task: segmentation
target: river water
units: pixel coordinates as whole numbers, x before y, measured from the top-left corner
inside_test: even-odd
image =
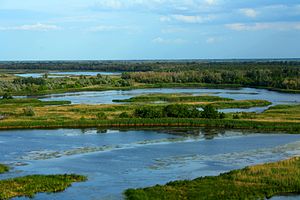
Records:
[[[300,135],[293,135],[276,133],[259,133],[231,130],[189,128],[185,129],[166,128],[162,129],[129,129],[125,130],[85,129],[29,130],[22,130],[0,131],[0,163],[6,163],[13,167],[13,171],[0,176],[1,179],[32,174],[54,174],[75,173],[88,176],[88,181],[83,183],[76,183],[64,192],[53,194],[38,194],[36,199],[60,199],[64,200],[79,199],[93,200],[98,199],[123,199],[122,193],[125,189],[150,186],[157,184],[164,184],[172,180],[191,179],[201,176],[216,175],[221,173],[251,165],[284,159],[296,155],[300,155]]]
[[[271,102],[272,106],[280,104],[300,104],[300,94],[283,93],[279,92],[262,89],[249,88],[231,89],[213,89],[201,88],[197,89],[179,88],[155,88],[153,89],[146,89],[124,90],[95,91],[81,92],[77,92],[58,94],[53,94],[41,96],[36,97],[44,101],[63,100],[71,101],[73,105],[74,104],[117,104],[112,100],[121,99],[126,99],[137,96],[141,95],[150,94],[157,94],[161,93],[165,94],[176,93],[183,93],[197,95],[205,95],[218,96],[227,98],[231,98],[237,100],[266,100]],[[266,106],[264,107],[255,107],[247,109],[226,109],[220,111],[224,112],[262,112],[271,106]]]

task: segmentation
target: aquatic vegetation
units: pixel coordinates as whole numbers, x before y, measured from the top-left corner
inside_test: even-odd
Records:
[[[290,159],[278,162],[259,165],[244,168],[240,170],[236,170],[213,177],[203,177],[192,180],[178,181],[171,182],[164,185],[158,185],[151,187],[139,189],[129,189],[125,191],[126,198],[129,200],[139,200],[164,199],[169,200],[176,199],[209,199],[213,200],[218,199],[263,199],[272,197],[278,195],[290,193],[299,194],[300,192],[300,157],[296,157]]]
[[[0,165],[0,174],[4,173],[9,171],[9,167],[5,165],[1,164]]]
[[[145,95],[142,95],[130,98],[131,99],[113,100],[115,102],[148,102],[146,103],[159,101],[170,102],[204,102],[223,101],[232,101],[233,99],[228,98],[224,98],[216,96],[212,96],[198,95],[197,96],[190,94],[149,94]]]
[[[45,192],[47,193],[60,192],[71,186],[72,183],[77,182],[82,182],[87,180],[86,176],[82,176],[73,174],[69,175],[65,174],[66,175],[34,175],[4,180],[0,180],[0,199],[10,199],[15,197],[19,197],[23,196],[33,198],[35,194]]]

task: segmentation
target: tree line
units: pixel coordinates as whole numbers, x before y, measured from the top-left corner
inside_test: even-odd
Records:
[[[228,69],[219,69],[215,68],[203,70],[170,71],[166,72],[157,72],[153,71],[149,72],[141,72],[123,73],[121,78],[128,80],[130,79],[136,82],[143,83],[153,84],[160,83],[196,83],[219,84],[238,84],[244,86],[257,86],[275,88],[285,89],[300,90],[300,68],[296,67],[278,67],[270,68],[272,67],[264,68],[235,68],[233,67]]]

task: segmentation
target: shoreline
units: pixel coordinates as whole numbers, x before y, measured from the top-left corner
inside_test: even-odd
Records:
[[[33,129],[49,129],[72,128],[98,128],[103,127],[107,128],[128,127],[132,128],[147,127],[162,127],[160,128],[169,127],[179,127],[183,128],[194,127],[224,128],[233,129],[256,130],[269,131],[278,131],[295,134],[300,134],[300,123],[294,122],[271,122],[248,120],[227,120],[199,119],[188,119],[162,118],[160,119],[129,119],[107,120],[89,120],[67,121],[54,121],[45,123],[40,121],[30,122],[30,125],[26,125],[27,122],[11,122],[13,123],[5,122],[7,123],[0,122],[0,130]]]
[[[47,91],[42,91],[29,94],[26,92],[21,92],[11,93],[12,95],[17,96],[39,96],[55,94],[71,93],[82,92],[95,92],[116,90],[117,91],[125,91],[143,89],[156,89],[160,88],[169,89],[177,88],[190,89],[234,89],[238,90],[242,88],[262,89],[270,91],[279,92],[281,93],[300,94],[300,90],[290,90],[286,89],[274,88],[255,86],[247,86],[232,84],[221,84],[219,85],[213,84],[191,83],[187,84],[147,84],[138,86],[120,87],[106,87],[100,88],[102,87],[88,88],[72,88],[62,89]]]

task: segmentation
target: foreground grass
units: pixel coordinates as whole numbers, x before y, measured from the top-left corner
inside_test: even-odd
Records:
[[[35,194],[43,192],[48,192],[46,193],[55,192],[60,192],[71,186],[72,183],[85,181],[88,179],[84,176],[72,174],[70,175],[33,175],[24,177],[16,178],[5,180],[0,180],[0,199],[11,199],[11,198],[24,196],[29,197],[34,197]]]
[[[193,199],[204,199],[208,200],[223,199],[261,199],[270,198],[277,195],[286,194],[300,194],[300,158],[298,157],[279,162],[247,167],[241,170],[236,170],[214,177],[204,177],[189,181],[175,181],[162,186],[158,185],[152,187],[140,189],[130,189],[125,191],[125,194],[128,200],[151,200],[164,199],[168,200]]]
[[[1,164],[0,165],[0,174],[4,173],[9,171],[9,167],[5,165]]]

